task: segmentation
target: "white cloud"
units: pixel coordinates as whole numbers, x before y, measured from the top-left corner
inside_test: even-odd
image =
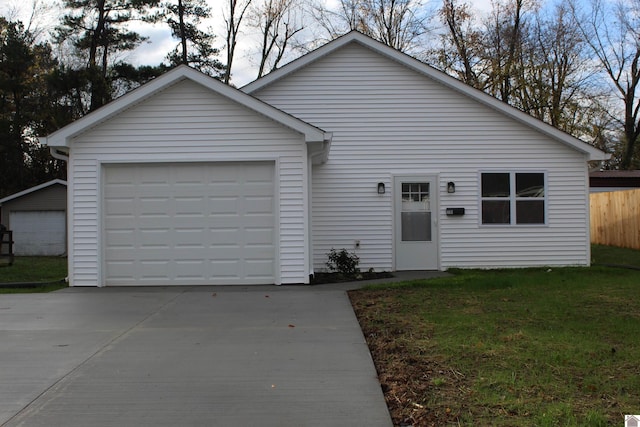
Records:
[[[165,25],[157,24],[141,24],[132,29],[149,38],[137,48],[128,55],[128,60],[137,65],[157,65],[164,61],[166,55],[175,47],[176,42],[171,36],[170,31]]]

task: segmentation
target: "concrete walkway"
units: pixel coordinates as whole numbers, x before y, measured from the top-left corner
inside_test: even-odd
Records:
[[[345,291],[363,284],[301,286],[118,288],[72,288],[48,294],[0,295],[0,426],[365,426],[390,426],[391,422],[369,352]],[[415,278],[409,272],[392,280]]]

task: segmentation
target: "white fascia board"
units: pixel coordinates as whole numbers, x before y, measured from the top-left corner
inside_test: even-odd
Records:
[[[504,114],[586,155],[588,160],[607,160],[612,156],[558,129],[517,109],[478,89],[472,87],[455,78],[412,57],[375,40],[357,31],[353,31],[332,41],[273,72],[241,88],[243,92],[251,94],[273,83],[352,42],[358,43],[372,50],[422,74],[441,84],[459,92],[470,98]]]
[[[328,139],[322,141],[312,142],[308,144],[308,154],[312,161],[312,164],[316,165],[325,163],[328,159],[329,154],[331,145],[331,138],[332,134],[328,134]]]
[[[48,136],[39,138],[40,143],[52,147],[69,147],[71,138],[103,122],[150,97],[162,90],[183,80],[187,79],[200,84],[218,94],[226,97],[239,104],[271,119],[303,135],[306,142],[324,142],[331,136],[323,130],[290,115],[251,96],[191,68],[184,64],[175,68],[81,118],[62,128]]]
[[[67,186],[67,182],[63,180],[59,179],[55,179],[45,183],[29,188],[17,193],[8,196],[0,200],[0,205],[11,200],[13,200],[34,192],[38,191],[47,187],[57,184]]]

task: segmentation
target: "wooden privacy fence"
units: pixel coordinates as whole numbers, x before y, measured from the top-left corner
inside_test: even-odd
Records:
[[[590,194],[590,220],[591,242],[597,244],[640,249],[640,189],[632,190],[596,193]]]

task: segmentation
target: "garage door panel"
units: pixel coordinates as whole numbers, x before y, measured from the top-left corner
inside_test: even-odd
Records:
[[[141,249],[171,249],[171,241],[172,233],[170,233],[168,229],[164,228],[160,229],[149,229],[145,228],[141,229],[137,236],[138,238],[136,242],[138,247]]]
[[[247,228],[246,233],[248,237],[247,239],[250,243],[247,244],[247,247],[252,247],[260,245],[267,245],[272,248],[273,247],[274,235],[272,228]]]
[[[209,211],[211,216],[222,215],[235,215],[238,211],[238,197],[234,195],[226,195],[224,196],[218,195],[209,197],[210,205]],[[216,191],[213,187],[211,191]]]
[[[184,185],[201,185],[207,182],[207,170],[203,168],[186,168],[182,167],[180,168],[172,168],[173,176],[173,181],[177,186]]]
[[[118,260],[114,259],[106,262],[106,267],[111,273],[110,280],[114,283],[129,282],[129,283],[133,282],[135,275],[136,267],[136,263],[131,260]]]
[[[273,169],[266,165],[262,165],[262,167],[256,167],[246,171],[244,175],[245,182],[252,183],[261,183],[268,182],[273,180]]]
[[[141,260],[137,263],[136,274],[139,274],[139,279],[147,281],[157,280],[158,281],[163,281],[170,277],[171,271],[170,260],[166,259],[165,260],[159,259],[149,259],[145,260]]]
[[[205,249],[206,245],[206,236],[204,228],[189,228],[187,229],[175,229],[173,236],[173,246],[177,249]]]
[[[240,263],[238,259],[234,260],[211,260],[210,265],[213,277],[220,279],[226,279],[237,280],[238,278],[240,267]]]
[[[153,216],[168,216],[167,213],[173,210],[173,203],[171,199],[165,196],[150,196],[148,195],[144,197],[139,197],[130,201],[129,204],[133,204],[133,206],[123,206],[119,209],[134,209],[142,216],[152,217]],[[138,206],[135,205],[137,202]]]
[[[243,228],[247,230],[265,228],[272,228],[271,224],[272,225],[274,221],[274,217],[258,215],[246,215],[245,217],[248,221],[251,224]]]
[[[145,164],[141,165],[136,165],[127,171],[121,171],[123,174],[130,173],[129,178],[131,182],[136,182],[143,186],[165,185],[169,185],[170,181],[171,171],[167,170],[168,173],[162,174],[157,174],[157,165],[151,164]]]
[[[265,276],[265,271],[268,272],[273,269],[273,265],[266,262],[267,261],[256,259],[247,259],[246,262],[246,276],[254,278],[263,278],[268,276]],[[274,273],[271,271],[272,275]]]
[[[211,275],[207,263],[203,260],[176,260],[173,267],[174,279],[182,281],[200,281],[207,280],[205,279]]]
[[[130,207],[133,202],[134,204],[135,196],[132,194],[125,194],[121,191],[118,191],[118,197],[112,197],[114,196],[108,198],[109,204],[108,203],[109,212],[117,213],[128,212]]]
[[[272,207],[274,202],[272,197],[258,196],[247,196],[245,199],[244,210],[245,214],[250,215],[266,215],[270,217],[272,216],[273,209]]]
[[[252,162],[248,163],[218,163],[129,165],[105,166],[104,207],[105,249],[105,284],[236,284],[273,283],[275,279],[275,263],[274,162]]]
[[[269,268],[265,268],[265,271],[270,271],[273,263],[268,263],[270,262],[264,258],[264,253],[270,251],[267,249],[257,249],[255,248],[245,253],[243,260],[244,262],[253,264],[260,263],[265,266],[269,265]]]
[[[210,247],[219,246],[239,246],[238,235],[238,228],[225,228],[221,229],[213,228],[209,228],[209,235]]]
[[[181,196],[177,196],[173,197],[175,205],[175,212],[177,216],[190,216],[205,217],[207,214],[208,208],[204,194],[197,196],[191,196],[187,197]],[[184,191],[194,191],[185,189]]]
[[[134,248],[135,244],[133,229],[107,229],[105,232],[106,239],[110,242],[109,248],[106,250],[111,251],[115,251],[123,249],[130,249]]]

